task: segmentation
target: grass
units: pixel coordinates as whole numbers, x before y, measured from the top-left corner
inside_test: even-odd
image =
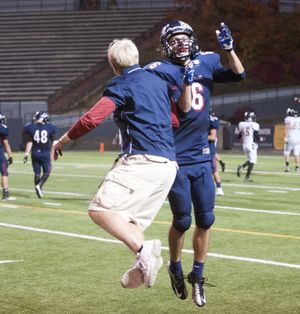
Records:
[[[168,259],[167,244],[167,234],[171,219],[169,206],[166,202],[152,225],[146,232],[146,238],[160,238],[165,248],[163,252],[164,266],[160,271],[155,285],[152,289],[143,288],[128,290],[122,288],[119,283],[122,275],[131,265],[134,258],[124,245],[102,239],[115,240],[99,228],[88,217],[86,209],[99,184],[115,158],[116,153],[82,152],[65,152],[63,158],[53,164],[53,172],[45,187],[45,197],[41,200],[35,196],[33,185],[33,174],[30,163],[22,164],[22,154],[15,154],[14,163],[10,168],[10,201],[0,201],[0,261],[16,260],[20,262],[0,263],[0,314],[23,314],[27,313],[52,314],[80,313],[85,314],[144,313],[211,313],[215,314],[280,313],[299,313],[300,305],[300,263],[299,259],[300,245],[299,225],[300,221],[300,175],[283,172],[283,159],[281,155],[260,156],[253,175],[254,183],[246,183],[235,175],[236,166],[244,161],[244,156],[237,154],[224,154],[223,159],[226,163],[226,172],[221,174],[225,196],[216,199],[216,221],[213,227],[210,247],[204,274],[215,287],[206,287],[207,305],[203,308],[197,308],[192,302],[190,285],[188,299],[183,301],[176,298],[171,289],[165,265]],[[189,272],[192,264],[191,243],[192,230],[186,233],[185,250],[182,258],[185,273]]]

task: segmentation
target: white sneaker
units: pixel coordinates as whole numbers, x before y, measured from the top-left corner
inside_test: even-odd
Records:
[[[36,195],[41,199],[43,196],[43,195],[40,185],[39,184],[35,186]]]
[[[224,193],[221,187],[218,187],[216,190],[216,195],[219,196],[224,196]]]
[[[134,263],[133,267],[128,270],[123,276],[121,280],[121,283],[124,288],[136,288],[140,286],[144,283],[147,288],[149,288],[153,286],[157,276],[158,271],[161,267],[163,265],[163,261],[161,255],[161,240],[150,240],[143,242],[143,248],[141,252],[137,254],[135,263]]]

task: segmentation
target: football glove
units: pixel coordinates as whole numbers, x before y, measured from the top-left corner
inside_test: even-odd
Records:
[[[231,51],[233,48],[233,38],[231,34],[231,32],[226,24],[222,22],[220,25],[220,29],[218,30],[216,30],[216,34],[217,40],[222,49],[226,50],[227,51]]]
[[[27,163],[28,159],[28,156],[26,154],[23,159],[24,164]]]
[[[13,162],[13,158],[11,157],[10,156],[7,160],[8,165],[11,165]]]
[[[200,63],[199,60],[194,60],[190,62],[189,62],[187,66],[185,67],[184,78],[184,83],[187,85],[191,85],[193,83],[195,68]]]
[[[187,85],[192,85],[194,77],[194,69],[192,68],[187,67],[185,70],[184,75],[184,83]]]

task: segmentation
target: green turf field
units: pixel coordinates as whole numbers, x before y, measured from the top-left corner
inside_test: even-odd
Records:
[[[167,201],[146,233],[146,239],[157,238],[162,240],[164,264],[153,287],[127,290],[121,287],[120,278],[133,262],[134,258],[127,248],[97,227],[89,218],[86,211],[89,202],[102,178],[109,169],[117,153],[81,152],[66,152],[61,160],[53,163],[52,175],[44,187],[44,198],[40,200],[35,196],[31,163],[23,165],[22,154],[14,154],[14,164],[9,167],[10,201],[0,201],[0,313],[11,314],[36,313],[43,314],[79,314],[152,313],[201,313],[226,314],[263,313],[267,314],[300,313],[300,175],[293,172],[285,173],[282,155],[260,156],[253,175],[254,183],[243,183],[243,177],[238,178],[235,172],[237,165],[245,160],[243,155],[222,155],[226,165],[225,173],[221,174],[225,196],[217,198],[215,211],[216,221],[213,227],[211,242],[204,275],[214,287],[206,287],[207,305],[200,309],[192,302],[190,284],[188,299],[183,301],[176,298],[171,289],[166,267],[168,258],[167,243],[167,234],[171,219],[169,207]],[[191,252],[191,229],[186,235],[185,250],[183,254],[183,263],[185,274],[190,271],[193,259]],[[290,168],[294,169],[293,160]]]

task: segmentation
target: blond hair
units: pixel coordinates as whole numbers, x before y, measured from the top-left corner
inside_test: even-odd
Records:
[[[114,39],[113,41],[109,46],[107,56],[108,54],[108,60],[113,69],[115,73],[121,73],[123,68],[125,68],[139,63],[139,54],[138,50],[136,46],[133,42],[132,40],[125,38],[123,39]]]

